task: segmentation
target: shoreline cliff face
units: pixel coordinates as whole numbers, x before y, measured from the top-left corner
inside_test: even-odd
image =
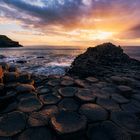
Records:
[[[26,72],[20,72],[16,66],[5,63],[4,62],[0,63],[0,139],[25,140],[69,140],[73,139],[80,140],[103,140],[103,135],[106,140],[140,140],[140,79],[138,67],[136,68],[138,61],[133,60],[133,69],[130,74],[129,71],[125,71],[125,75],[121,70],[120,72],[116,71],[112,77],[112,75],[104,78],[102,76],[98,78],[96,77],[90,76],[86,78],[80,78],[77,76],[46,76],[48,77],[42,76],[32,75]],[[121,57],[125,60],[119,63],[126,62],[131,58],[125,55]],[[106,64],[105,58],[101,64]],[[107,58],[112,58],[115,56],[107,56]],[[117,51],[116,56],[120,55]],[[98,55],[96,58],[100,58]]]
[[[20,42],[18,42],[14,41],[9,38],[8,37],[4,35],[0,35],[0,48],[5,48],[18,47],[24,47],[18,43]]]

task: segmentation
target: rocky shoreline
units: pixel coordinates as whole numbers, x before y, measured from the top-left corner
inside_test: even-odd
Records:
[[[0,63],[0,140],[69,140],[73,139],[80,140],[139,140],[140,138],[140,71],[136,68],[132,70],[130,75],[130,70],[127,66],[128,71],[125,71],[125,74],[120,72],[112,73],[104,76],[83,76],[82,78],[74,74],[73,75],[57,76],[38,76],[27,73],[20,72],[17,67],[3,62],[4,63]]]

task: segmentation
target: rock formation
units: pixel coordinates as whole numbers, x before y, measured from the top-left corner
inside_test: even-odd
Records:
[[[116,46],[111,43],[106,43],[93,47],[88,48],[86,52],[82,54],[77,57],[76,58],[72,64],[70,70],[67,72],[72,75],[76,75],[81,77],[94,76],[105,76],[109,74],[109,75],[113,74],[112,75],[117,72],[124,72],[129,70],[127,69],[140,69],[140,61],[131,58],[126,54],[124,53],[122,48],[120,46]]]
[[[15,47],[21,47],[23,46],[19,44],[19,42],[14,41],[9,38],[8,37],[4,35],[0,35],[0,48],[4,48]]]

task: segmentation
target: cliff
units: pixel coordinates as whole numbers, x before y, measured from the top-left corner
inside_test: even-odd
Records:
[[[0,35],[0,48],[4,48],[15,47],[24,47],[18,43],[20,42],[18,42],[14,41],[9,38],[8,37],[4,35]]]

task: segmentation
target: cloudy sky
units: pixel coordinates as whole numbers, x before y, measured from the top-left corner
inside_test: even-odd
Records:
[[[83,46],[91,46],[100,43],[109,41],[117,44],[124,45],[140,45],[140,0],[0,0],[0,34],[4,34],[15,40],[19,40],[21,44],[26,45],[46,45]]]

